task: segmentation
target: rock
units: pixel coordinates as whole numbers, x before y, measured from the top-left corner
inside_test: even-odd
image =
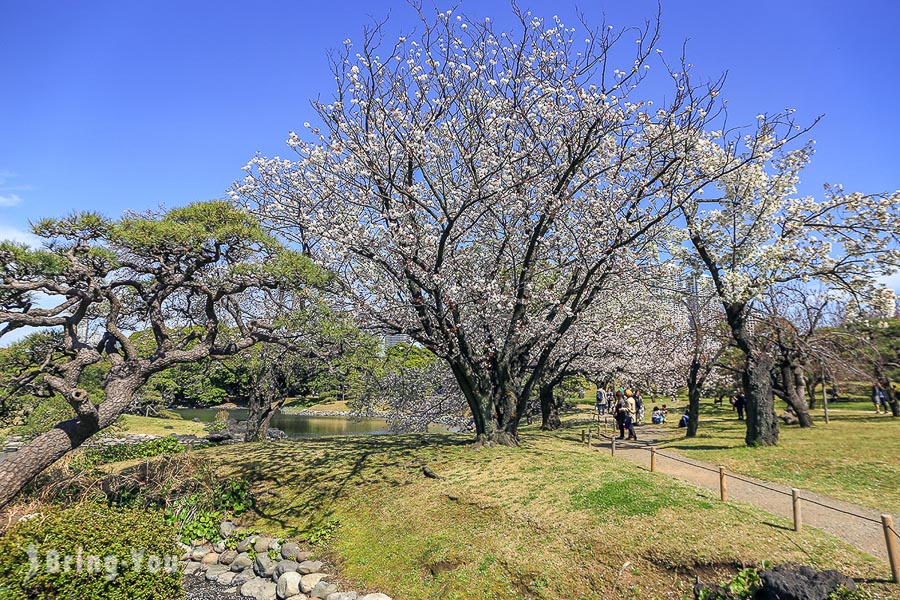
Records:
[[[337,592],[329,594],[324,600],[358,600],[358,596],[357,592],[353,591],[349,592]]]
[[[314,587],[324,578],[328,576],[322,573],[310,573],[302,576],[300,582],[300,588],[303,593],[309,594]]]
[[[279,552],[281,548],[281,544],[276,540],[278,539],[273,539],[269,544],[267,550],[278,552]]]
[[[295,560],[298,556],[301,551],[299,545],[293,542],[287,542],[282,545],[280,552],[283,559],[290,560]]]
[[[294,559],[298,562],[309,561],[312,557],[314,552],[306,551],[300,551]]]
[[[371,594],[367,594],[358,600],[392,600],[390,597],[382,593],[373,593]]]
[[[217,577],[216,582],[221,585],[227,586],[231,585],[234,581],[238,574],[234,573],[229,570],[224,572]]]
[[[225,565],[217,565],[210,565],[207,569],[205,577],[209,581],[216,581],[220,575],[231,572]]]
[[[215,432],[207,435],[204,439],[209,442],[214,444],[232,440],[233,438],[232,434],[227,432]]]
[[[274,541],[274,538],[268,537],[258,537],[254,544],[254,550],[258,553],[266,553],[269,549],[269,545]]]
[[[236,531],[236,526],[231,521],[227,521],[220,524],[219,529],[220,534],[223,539],[227,539]]]
[[[191,560],[197,561],[201,561],[206,555],[212,552],[212,547],[205,545],[195,546],[191,551]]]
[[[238,552],[235,550],[226,550],[219,555],[219,563],[225,565],[231,565],[238,556]]]
[[[252,568],[247,568],[239,572],[236,572],[231,584],[238,585],[243,583],[252,579],[257,578]]]
[[[251,560],[249,553],[243,552],[236,555],[236,556],[230,565],[232,571],[235,572],[241,571],[253,567],[254,562],[252,558]]]
[[[197,562],[188,562],[185,566],[183,571],[184,575],[196,575],[200,573],[201,569],[201,564]]]
[[[304,575],[318,572],[322,567],[323,563],[319,561],[304,561],[298,564],[298,572]]]
[[[284,573],[292,571],[298,572],[299,565],[296,561],[288,560],[281,560],[276,564],[275,573],[276,577],[280,577]]]
[[[799,420],[794,412],[789,410],[785,410],[779,417],[786,425],[794,425],[799,423]]]
[[[223,541],[218,541],[220,542],[216,542],[213,546],[213,550],[218,553],[223,553],[226,549],[226,543]]]
[[[255,558],[254,569],[255,573],[260,577],[271,578],[275,571],[276,565],[268,556],[267,554],[260,554]]]
[[[244,596],[247,596],[256,600],[276,600],[276,584],[271,581],[259,578],[255,578],[241,584],[239,588],[239,593]]]
[[[793,563],[786,563],[768,570],[764,570],[759,573],[762,583],[762,589],[757,592],[755,598],[759,600],[827,600],[830,595],[842,587],[850,591],[856,590],[856,584],[852,579],[835,570],[817,571],[810,567]]]
[[[276,593],[279,599],[284,599],[299,594],[300,592],[301,577],[299,573],[292,571],[288,571],[279,576],[276,586]]]
[[[247,552],[255,543],[257,539],[257,536],[249,536],[238,543],[236,550],[240,553]]]
[[[309,594],[311,598],[315,598],[324,599],[329,595],[338,591],[337,585],[326,581],[319,581],[312,589]]]
[[[309,600],[309,597],[305,594],[301,593],[294,596],[287,598],[287,600]]]
[[[205,554],[201,560],[201,564],[213,565],[218,564],[219,554],[214,552],[210,552]]]

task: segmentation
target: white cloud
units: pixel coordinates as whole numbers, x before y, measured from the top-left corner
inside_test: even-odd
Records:
[[[9,207],[18,205],[22,202],[22,198],[17,194],[0,194],[0,207]]]
[[[897,295],[900,296],[900,270],[899,270],[889,276],[884,276],[879,278],[878,281],[883,284],[887,287],[894,290]]]
[[[40,239],[36,236],[26,231],[0,224],[0,241],[7,240],[26,244],[30,246],[36,247],[40,246]]]

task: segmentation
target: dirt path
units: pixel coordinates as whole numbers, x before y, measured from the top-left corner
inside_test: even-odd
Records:
[[[884,560],[888,559],[879,511],[803,490],[800,493],[803,526],[817,528]],[[793,520],[791,488],[781,484],[758,480],[746,476],[728,474],[726,481],[727,498],[750,504],[776,515]],[[657,451],[656,472],[670,476],[719,493],[719,470],[717,465],[685,457],[670,449],[661,449]],[[639,442],[616,441],[616,456],[636,463],[650,469],[650,446],[670,437],[670,432],[646,426],[637,427]],[[610,439],[604,436],[600,441],[594,439],[592,446],[602,451],[610,451]],[[826,505],[834,508],[826,508],[819,505]]]

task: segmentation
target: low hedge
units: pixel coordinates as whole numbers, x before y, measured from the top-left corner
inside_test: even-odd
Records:
[[[51,507],[34,516],[11,527],[0,538],[0,600],[19,600],[25,598],[64,600],[167,600],[185,597],[177,562],[180,552],[174,544],[173,530],[165,525],[162,511],[121,509],[100,504],[87,503],[64,509]]]

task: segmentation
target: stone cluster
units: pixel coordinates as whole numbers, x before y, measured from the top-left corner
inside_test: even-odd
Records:
[[[208,581],[231,587],[228,591],[256,600],[392,600],[388,596],[378,593],[361,595],[353,591],[339,591],[338,587],[323,570],[323,563],[312,559],[312,553],[302,550],[297,543],[259,535],[248,535],[230,522],[223,522],[219,528],[220,540],[211,543],[206,540],[197,540],[190,545],[182,544],[183,553],[182,560],[184,576],[203,577]]]

